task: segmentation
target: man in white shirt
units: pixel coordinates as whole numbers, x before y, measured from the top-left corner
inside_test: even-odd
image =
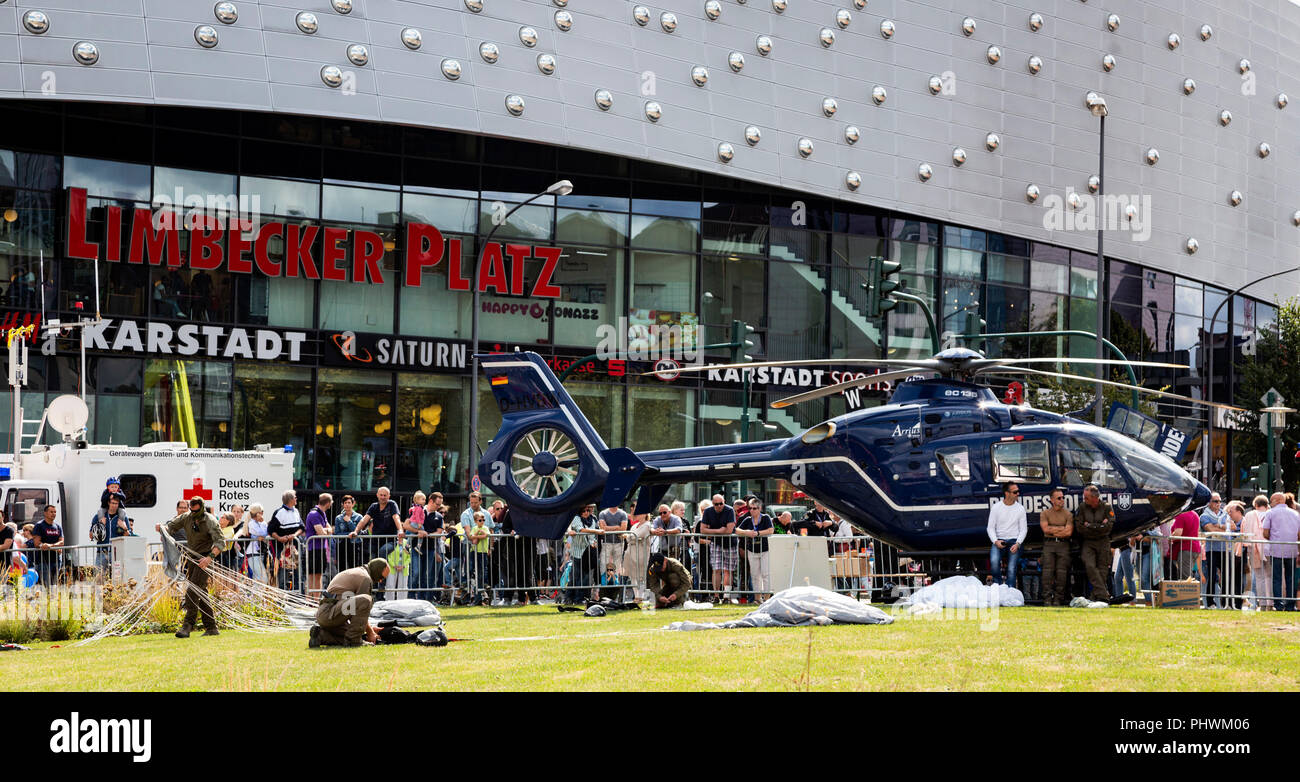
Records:
[[[1016,588],[1016,573],[1021,547],[1027,534],[1027,518],[1025,508],[1019,501],[1020,490],[1018,484],[1011,482],[1003,485],[1003,500],[991,507],[987,529],[987,533],[992,544],[990,554],[992,576],[997,584],[1006,584]],[[1001,577],[1001,565],[1003,554],[1009,551],[1009,558],[1006,578]]]

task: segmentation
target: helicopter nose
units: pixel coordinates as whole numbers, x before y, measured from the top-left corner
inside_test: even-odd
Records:
[[[1207,506],[1212,493],[1210,488],[1201,482],[1197,481],[1193,492],[1191,496],[1193,508],[1199,508]]]

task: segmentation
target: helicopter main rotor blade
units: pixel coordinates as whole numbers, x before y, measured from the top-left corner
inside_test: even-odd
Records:
[[[1046,376],[1078,381],[1089,384],[1101,384],[1136,391],[1144,394],[1182,401],[1187,403],[1239,412],[1244,412],[1243,408],[1220,403],[1215,403],[1175,394],[1108,380],[1101,380],[1082,376],[1031,369],[1026,367],[992,367],[984,374],[994,374],[1015,376],[1020,373],[1026,373],[1042,376]]]
[[[1187,365],[1160,362],[1124,361],[1116,359],[1047,357],[1036,357],[1032,358],[989,358],[972,362],[976,367],[973,371],[977,373],[982,373],[987,371],[986,367],[991,365],[1008,366],[1035,363],[1049,363],[1099,365],[1108,365],[1181,369],[1190,369]]]
[[[850,380],[801,393],[772,402],[770,406],[773,409],[782,409],[803,402],[838,393],[844,390],[889,381],[904,379],[920,372],[935,371],[922,367],[912,367],[901,370],[877,374]]]
[[[923,367],[928,370],[941,370],[945,363],[930,359],[906,360],[884,359],[829,359],[786,360],[686,366],[671,371],[681,373],[698,372],[709,370],[741,369],[765,367],[791,367],[829,365],[856,365],[890,367]],[[643,376],[654,375],[654,371],[639,373]]]

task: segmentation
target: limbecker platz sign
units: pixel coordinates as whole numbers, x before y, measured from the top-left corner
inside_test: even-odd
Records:
[[[147,208],[134,208],[128,216],[119,205],[105,208],[104,248],[88,239],[87,191],[83,188],[69,188],[66,251],[68,258],[206,270],[223,270],[251,275],[254,267],[268,277],[302,277],[306,279],[383,284],[382,260],[385,250],[383,238],[375,231],[274,221],[261,224],[253,235],[246,235],[237,217],[224,224],[211,218],[191,227],[177,227],[174,220],[155,220],[155,213]],[[562,290],[551,281],[563,249],[549,245],[487,243],[479,259],[478,292],[559,299]],[[474,271],[463,267],[461,238],[445,238],[435,226],[418,223],[405,223],[404,285],[418,288],[424,271],[446,261],[448,290],[469,292]],[[542,264],[531,290],[525,292],[525,264],[529,261]],[[180,232],[189,232],[188,253],[181,254]],[[283,245],[283,262],[272,257],[271,244]],[[123,230],[129,231],[126,257],[122,258]]]

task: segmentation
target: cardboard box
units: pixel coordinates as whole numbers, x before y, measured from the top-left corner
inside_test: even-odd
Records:
[[[1200,601],[1201,581],[1194,579],[1181,581],[1167,580],[1161,581],[1155,593],[1155,606],[1159,608],[1172,608],[1195,609],[1200,608]]]
[[[832,573],[834,577],[845,578],[857,577],[862,578],[867,577],[867,559],[853,554],[839,554],[831,557]]]

